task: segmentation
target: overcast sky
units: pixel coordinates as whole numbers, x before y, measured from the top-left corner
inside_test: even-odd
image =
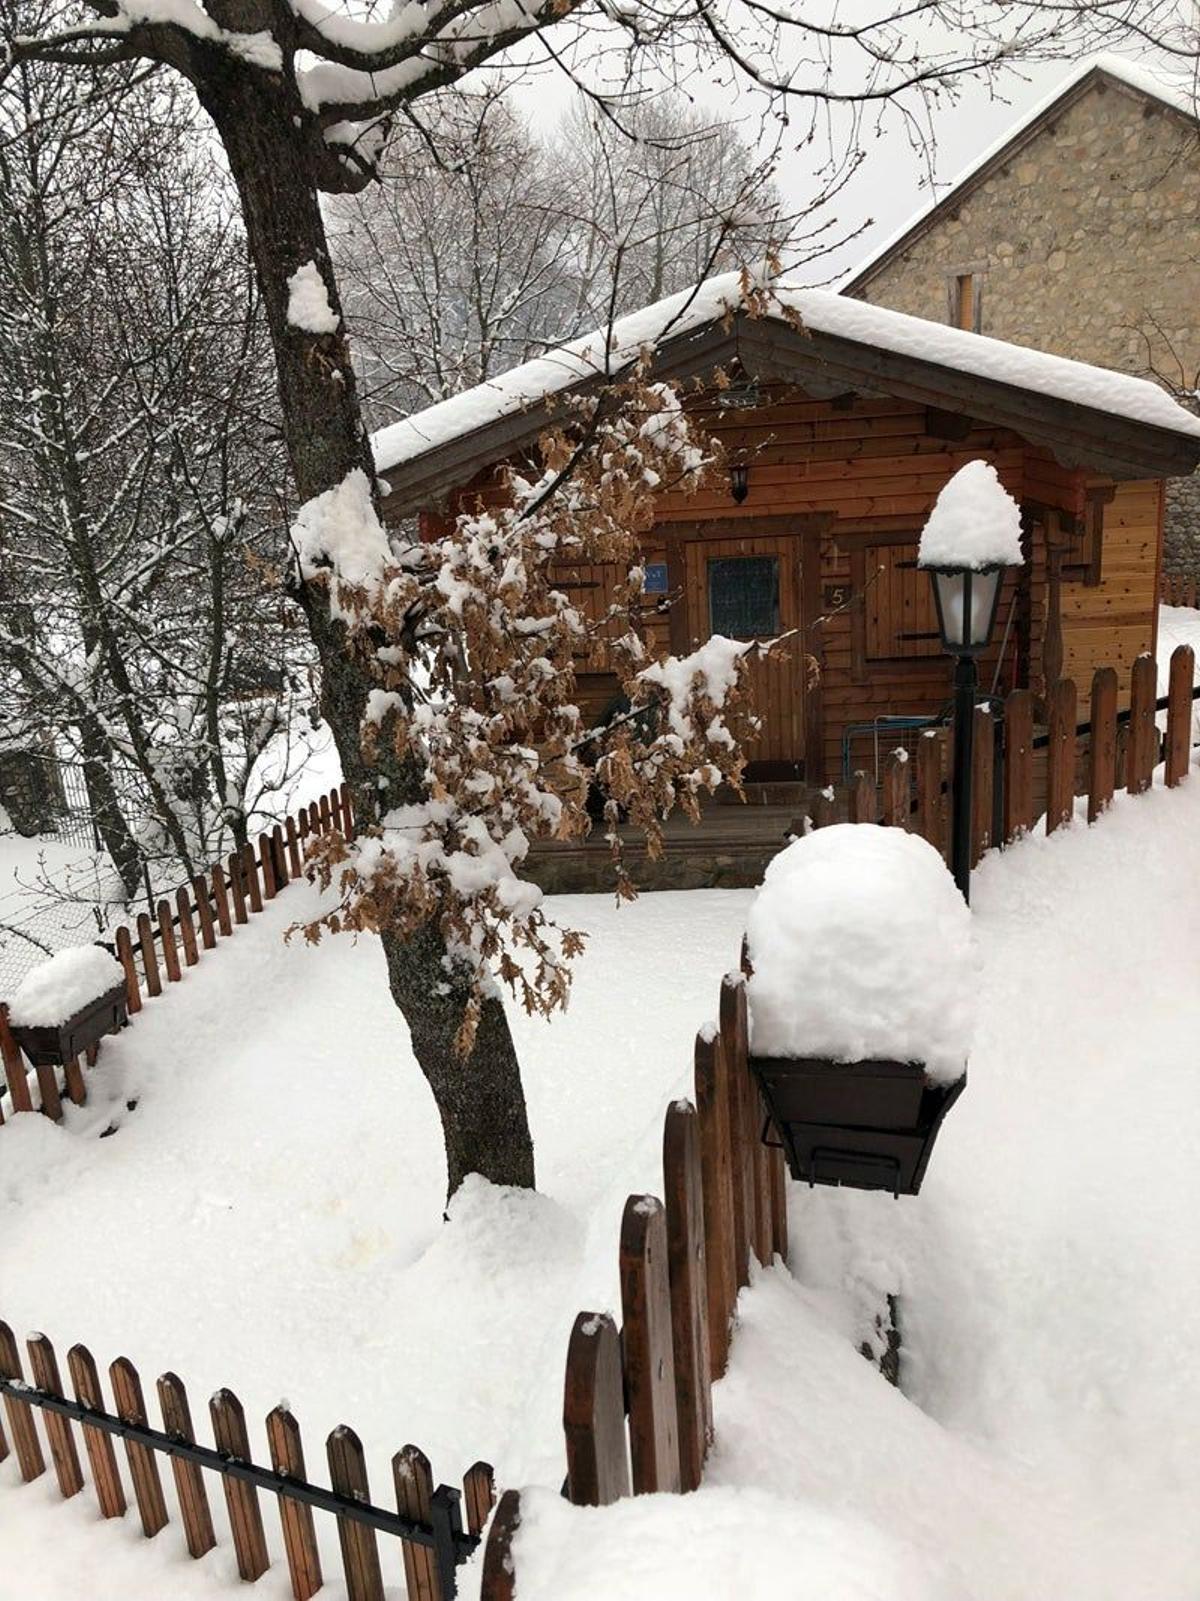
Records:
[[[989,83],[972,80],[960,88],[958,101],[933,113],[934,142],[918,153],[897,116],[885,117],[882,132],[868,130],[864,138],[865,160],[826,210],[832,234],[845,236],[862,229],[850,243],[825,254],[805,272],[810,282],[830,280],[836,285],[1011,130],[1078,70],[1083,58],[1026,63]],[[718,119],[732,120],[746,138],[757,141],[763,149],[780,145],[775,179],[790,209],[805,207],[821,184],[814,172],[820,161],[812,146],[796,148],[789,129],[781,138],[777,125],[763,119],[762,107],[729,85],[696,74],[687,85],[698,105]],[[527,117],[544,127],[554,124],[576,92],[561,71],[538,71],[514,95]],[[1128,51],[1127,58],[1169,81],[1171,74],[1143,52]],[[803,125],[803,113],[793,120]]]

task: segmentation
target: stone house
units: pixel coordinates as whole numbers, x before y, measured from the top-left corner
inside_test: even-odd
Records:
[[[1086,65],[959,178],[952,188],[876,252],[844,287],[844,293],[877,304],[1162,382],[1194,404],[1200,383],[1200,130],[1195,103],[1127,62],[1107,57]],[[1200,478],[1194,476],[1168,485],[1163,564],[1165,572],[1200,578]]]

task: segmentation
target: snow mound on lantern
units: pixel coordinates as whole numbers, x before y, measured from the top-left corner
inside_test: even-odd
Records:
[[[109,952],[97,945],[91,944],[64,949],[28,972],[19,985],[9,1006],[10,1022],[16,1026],[56,1026],[66,1021],[81,1009],[123,982],[124,974],[121,966]]]
[[[975,967],[970,914],[938,852],[920,837],[892,828],[847,824],[826,827],[794,842],[770,863],[747,920],[748,951],[753,970],[748,989],[752,1051],[762,1056],[813,1056],[848,1061],[876,1058],[920,1062],[933,1082],[952,1083],[964,1070],[974,1022]]]
[[[309,260],[288,277],[288,300],[287,319],[290,326],[317,335],[336,333],[341,320],[331,307],[325,283],[315,262]]]
[[[1016,501],[1003,487],[994,467],[981,459],[968,463],[952,476],[940,492],[921,535],[917,565],[924,567],[949,566],[979,569],[992,565],[1022,565],[1020,513]]]

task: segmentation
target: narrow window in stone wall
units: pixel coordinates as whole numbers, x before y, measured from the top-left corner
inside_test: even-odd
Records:
[[[975,275],[971,272],[956,276],[954,284],[953,305],[953,320],[957,327],[972,331],[979,331],[978,304]]]

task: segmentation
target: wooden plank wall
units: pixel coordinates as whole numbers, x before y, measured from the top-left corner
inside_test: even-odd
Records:
[[[827,532],[808,531],[796,538],[805,577],[803,650],[818,659],[821,680],[804,713],[811,735],[821,729],[820,750],[805,752],[809,778],[823,782],[840,776],[843,726],[879,715],[932,715],[943,709],[950,691],[950,669],[936,642],[900,640],[893,655],[881,656],[885,641],[930,630],[929,604],[899,563],[912,559],[922,523],[946,480],[965,462],[982,457],[994,463],[1006,487],[1018,500],[1083,518],[1087,488],[1103,483],[1062,466],[1009,431],[931,414],[923,407],[890,398],[819,401],[796,389],[763,386],[761,404],[751,411],[713,408],[711,393],[692,399],[698,422],[721,438],[731,460],[747,464],[749,493],[736,504],[721,476],[691,497],[675,491],[662,496],[655,528],[646,540],[646,560],[668,562],[672,587],[688,592],[688,616],[644,615],[645,634],[650,648],[684,650],[707,626],[707,608],[696,560],[684,561],[680,541],[734,541],[746,520],[757,519],[755,538],[769,533],[760,519],[779,517],[779,536],[787,536],[789,518],[826,516]],[[1124,683],[1136,654],[1153,646],[1162,486],[1154,481],[1120,486],[1106,513],[1101,583],[1089,587],[1065,573],[1061,587],[1064,673],[1086,683],[1097,665],[1115,664]],[[1044,534],[1037,531],[1028,570],[1002,593],[994,650],[980,662],[983,683],[990,685],[1011,609],[1012,618],[999,687],[1044,690],[1042,655],[1048,592]],[[568,574],[581,610],[598,617],[611,596],[612,580],[601,567],[576,568]],[[617,691],[599,652],[588,660],[582,690],[587,710],[600,710]],[[795,673],[765,679],[767,719],[790,718],[780,702],[795,695]],[[453,497],[456,505],[496,503],[500,493],[493,474]],[[853,598],[842,611],[828,597],[847,585]],[[761,753],[770,760],[779,756],[768,738]]]
[[[1139,654],[1154,650],[1157,603],[1158,560],[1161,538],[1164,485],[1158,480],[1118,484],[1113,500],[1105,507],[1100,583],[1090,587],[1079,581],[1064,580],[1062,587],[1063,674],[1081,684],[1089,682],[1099,666],[1115,667],[1122,687],[1121,709],[1128,705],[1129,672]]]

